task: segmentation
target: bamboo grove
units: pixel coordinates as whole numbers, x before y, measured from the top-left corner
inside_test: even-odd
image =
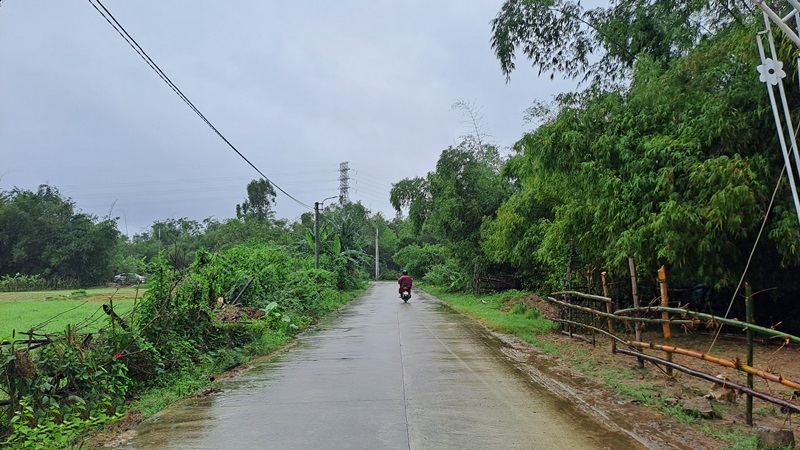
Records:
[[[521,52],[540,73],[566,74],[585,79],[581,90],[534,103],[525,115],[532,128],[504,154],[478,128],[458,145],[443,151],[434,172],[395,183],[391,200],[398,211],[406,212],[417,238],[416,249],[403,256],[436,279],[460,289],[474,287],[473,279],[491,276],[510,284],[552,292],[566,287],[565,266],[574,268],[569,285],[597,293],[601,271],[607,271],[615,297],[630,302],[630,294],[615,287],[628,276],[628,258],[635,258],[646,295],[657,293],[656,269],[665,264],[676,288],[703,287],[701,295],[687,294],[686,300],[722,313],[743,275],[757,289],[775,288],[766,295],[756,320],[768,326],[784,319],[784,330],[800,330],[797,297],[800,293],[800,229],[792,204],[768,98],[756,70],[759,61],[756,43],[760,17],[748,2],[729,2],[729,10],[703,2],[613,1],[610,7],[584,11],[578,2],[509,1],[494,20],[492,45],[507,77],[531,76],[514,65],[514,50]],[[789,78],[796,75],[794,46],[781,40],[779,48]],[[792,112],[797,112],[798,87],[788,82]],[[588,46],[605,56],[592,65]],[[767,221],[762,239],[757,240],[764,217]],[[619,43],[627,43],[626,52],[620,52]],[[768,209],[774,192],[775,204]]]

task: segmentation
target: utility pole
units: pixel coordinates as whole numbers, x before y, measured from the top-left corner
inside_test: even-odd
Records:
[[[315,269],[319,269],[319,207],[320,203],[316,201],[314,206],[315,216],[315,238],[314,243],[315,243],[314,247],[315,253]]]
[[[375,279],[379,281],[379,232],[376,224],[375,246]]]
[[[315,216],[315,238],[314,242],[315,256],[315,269],[319,269],[319,218],[320,208],[324,206],[324,202],[328,200],[336,198],[335,196],[333,197],[329,197],[325,199],[321,202],[315,202],[314,206]]]

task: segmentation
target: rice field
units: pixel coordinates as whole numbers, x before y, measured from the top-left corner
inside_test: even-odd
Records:
[[[9,340],[15,333],[26,332],[33,328],[40,333],[55,333],[66,329],[67,325],[77,326],[79,333],[93,332],[109,324],[108,317],[101,308],[103,304],[112,300],[115,312],[123,316],[132,309],[136,300],[142,297],[144,289],[140,287],[103,287],[81,290],[18,292],[0,292],[0,340]]]

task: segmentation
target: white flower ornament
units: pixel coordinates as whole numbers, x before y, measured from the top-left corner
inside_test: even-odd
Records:
[[[786,74],[782,68],[784,64],[780,61],[776,61],[771,58],[765,58],[762,64],[756,67],[760,75],[759,80],[774,86],[778,83],[780,79],[784,78]]]

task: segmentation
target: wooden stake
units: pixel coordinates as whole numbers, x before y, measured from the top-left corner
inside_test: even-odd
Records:
[[[754,313],[753,306],[752,288],[749,283],[745,283],[746,307],[746,320],[748,324],[754,323]],[[747,365],[752,367],[753,363],[753,331],[748,327],[746,332],[747,344]],[[748,393],[746,399],[746,422],[748,425],[753,426],[753,395]],[[751,389],[753,388],[753,374],[748,372],[747,377],[747,387]]]
[[[608,298],[607,271],[601,272],[603,291],[604,296]],[[608,325],[609,333],[614,334],[614,326],[612,318],[608,317],[607,321]],[[607,313],[612,314],[613,308],[611,302],[606,302],[606,307]],[[611,350],[612,354],[616,352],[616,341],[611,340]]]
[[[633,257],[628,257],[631,276],[633,302],[634,308],[639,308],[640,304],[638,289],[638,277],[635,264],[635,261]],[[635,322],[635,337],[637,341],[642,341],[642,322]],[[644,368],[644,361],[642,358],[638,358],[638,362],[639,368]]]
[[[668,307],[668,296],[666,276],[666,271],[663,265],[658,270],[659,281],[661,294],[661,307]],[[668,345],[671,341],[671,335],[670,324],[667,322],[663,322],[662,327],[664,338]],[[662,319],[669,319],[669,315],[666,311],[662,311]],[[667,366],[667,374],[671,376],[673,375],[672,368],[671,366]],[[667,361],[672,361],[672,353],[666,353]]]

